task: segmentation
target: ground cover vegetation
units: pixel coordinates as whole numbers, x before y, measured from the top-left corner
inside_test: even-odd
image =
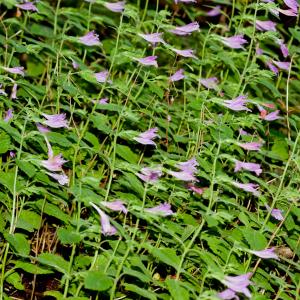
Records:
[[[299,57],[300,49],[299,6],[296,0],[272,1],[225,0],[211,1],[181,0],[144,0],[109,2],[101,0],[42,0],[34,2],[2,0],[0,6],[0,108],[0,158],[0,299],[179,299],[300,299],[300,212],[299,203],[300,159],[299,152],[300,104]]]

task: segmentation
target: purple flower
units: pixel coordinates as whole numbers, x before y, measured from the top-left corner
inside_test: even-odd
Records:
[[[161,43],[165,43],[165,42],[162,38],[162,33],[153,33],[151,34],[137,34],[141,37],[147,41],[153,44],[161,42]]]
[[[12,99],[17,99],[17,88],[18,86],[15,82],[13,85],[12,91],[10,97]]]
[[[203,194],[204,190],[205,189],[196,186],[192,184],[188,184],[187,186],[189,190],[193,191],[195,193],[200,195]]]
[[[288,71],[290,67],[291,63],[290,62],[286,62],[274,61],[273,59],[273,63],[280,69],[286,70]]]
[[[135,59],[143,65],[148,66],[153,66],[158,67],[157,60],[156,62],[157,56],[149,56],[147,57],[142,58],[138,59]]]
[[[284,0],[284,3],[293,11],[297,13],[298,11],[299,5],[297,0]]]
[[[106,71],[99,72],[94,74],[94,75],[96,79],[99,83],[106,83],[104,82],[112,83],[111,79],[110,81],[109,79],[108,81],[109,71],[105,70]]]
[[[265,63],[267,64],[267,65],[271,71],[277,75],[278,73],[278,69],[269,61]]]
[[[105,104],[109,104],[107,103],[109,99],[107,98],[103,98],[99,100],[99,104],[103,104],[101,105]]]
[[[10,157],[13,158],[17,155],[16,154],[14,151],[10,151],[9,154]]]
[[[125,1],[121,1],[113,3],[107,2],[104,4],[106,8],[114,12],[121,12],[119,13],[123,12],[123,11],[125,7]]]
[[[92,32],[89,32],[83,36],[79,38],[79,41],[83,44],[87,46],[92,46],[99,45],[101,44],[98,36],[94,31],[90,31]]]
[[[196,0],[174,0],[175,4],[180,3],[180,2],[183,3],[196,3]]]
[[[26,3],[15,5],[18,7],[23,10],[32,11],[34,11],[38,12],[38,10],[36,6],[31,2],[24,2]]]
[[[169,32],[174,33],[174,34],[183,36],[184,35],[190,35],[192,32],[200,30],[199,29],[199,24],[197,22],[193,22],[186,25],[173,28],[175,29],[169,30]]]
[[[282,210],[278,209],[275,208],[271,210],[270,206],[266,204],[265,205],[267,209],[269,213],[270,211],[271,213],[271,214],[275,219],[280,221],[284,220],[284,216],[282,214]]]
[[[252,250],[249,252],[261,258],[267,259],[269,258],[273,258],[278,260],[279,259],[276,253],[275,252],[275,248],[274,247],[270,248],[264,250],[258,251],[254,251]]]
[[[64,185],[68,185],[69,183],[69,177],[65,174],[48,173],[46,173],[50,176],[59,182],[59,184]]]
[[[8,111],[7,111],[3,120],[5,121],[3,122],[7,122],[13,118],[13,110],[12,109],[8,109]]]
[[[232,182],[233,185],[247,192],[251,192],[254,196],[259,196],[260,194],[258,190],[257,190],[259,186],[258,184],[250,183],[245,183],[247,184],[236,182]]]
[[[101,220],[101,232],[106,236],[114,235],[117,231],[115,227],[110,224],[110,222],[109,218],[98,206],[91,202],[89,202],[96,210],[100,216]]]
[[[251,298],[251,296],[250,292],[247,287],[251,284],[251,281],[249,280],[252,275],[250,272],[245,274],[237,276],[225,276],[224,280],[221,282],[224,284],[231,290],[235,292],[239,292],[244,294],[247,297]]]
[[[262,170],[260,164],[252,163],[243,162],[236,160],[235,163],[235,167],[234,172],[238,172],[239,170],[244,169],[253,172],[258,176],[262,173]]]
[[[264,51],[260,48],[259,49],[259,45],[257,45],[256,49],[256,53],[258,56],[262,55]]]
[[[149,183],[154,184],[162,175],[162,171],[158,169],[146,168],[148,167],[141,169],[141,173],[136,173],[136,174],[139,178],[147,183]]]
[[[221,40],[223,44],[231,48],[236,49],[243,48],[243,44],[247,43],[247,42],[243,37],[243,35],[235,35],[237,36],[227,37],[221,37]]]
[[[262,145],[262,143],[254,142],[249,142],[247,143],[239,143],[238,145],[244,149],[247,150],[259,151]]]
[[[8,96],[7,95],[7,94],[3,88],[2,90],[2,84],[0,84],[0,95]]]
[[[271,21],[261,21],[257,20],[255,24],[256,24],[256,28],[261,31],[276,31],[276,23]]]
[[[277,110],[275,111],[270,113],[262,117],[263,120],[271,121],[276,120],[281,118],[282,117],[278,116],[279,112],[279,110]]]
[[[163,203],[165,204],[161,204],[152,208],[145,209],[147,212],[161,216],[166,216],[173,215],[174,213],[171,209],[171,205],[168,203]]]
[[[237,111],[252,111],[246,107],[245,104],[248,102],[246,96],[241,95],[241,96],[238,97],[232,100],[225,100],[223,105],[232,110]]]
[[[61,171],[62,169],[62,165],[67,161],[62,158],[62,154],[61,154],[54,156],[48,154],[48,160],[42,160],[41,163],[43,167],[44,167],[50,171]]]
[[[249,135],[248,132],[242,129],[239,129],[239,134],[242,135]]]
[[[20,67],[14,67],[10,68],[6,67],[3,67],[4,70],[12,74],[17,74],[23,76],[25,75],[24,71],[24,67],[18,66]]]
[[[184,57],[191,58],[197,58],[193,53],[194,51],[192,49],[180,50],[173,48],[172,49],[173,51],[179,55]]]
[[[284,43],[283,40],[279,39],[278,38],[277,43],[280,47],[282,54],[285,58],[289,55],[289,52],[287,47]]]
[[[218,79],[215,77],[210,77],[212,78],[203,79],[199,79],[200,83],[208,89],[218,90],[217,89]]]
[[[53,114],[55,115],[42,114],[47,120],[43,122],[48,126],[54,128],[61,128],[63,127],[68,128],[66,117],[66,114],[64,113],[62,114]]]
[[[154,128],[152,128],[142,133],[138,136],[134,138],[133,139],[138,142],[144,145],[152,145],[156,146],[155,141],[154,143],[153,139],[159,136],[158,135],[156,132],[158,131],[158,128],[156,127]]]
[[[210,17],[212,17],[217,16],[221,14],[221,7],[222,6],[218,5],[217,6],[210,10],[206,12],[206,15]]]
[[[230,289],[227,289],[222,292],[218,293],[218,295],[217,295],[220,299],[227,300],[236,299],[234,300],[239,300],[239,298],[234,291]]]
[[[40,133],[45,133],[50,132],[50,128],[49,130],[48,128],[44,126],[39,123],[36,123],[37,128]]]
[[[194,175],[194,174],[197,170],[198,163],[194,157],[186,162],[183,162],[176,164],[176,167],[180,169],[182,171],[177,172],[173,171],[169,171],[168,173],[173,176],[180,180],[187,181],[197,181],[197,179]]]
[[[297,16],[298,13],[296,13],[298,12],[291,9],[283,10],[285,9],[275,8],[277,9],[273,9],[277,12],[277,17],[279,14],[279,12],[285,15],[290,16]]]
[[[172,82],[178,81],[185,78],[184,71],[183,69],[179,69],[179,70],[175,72],[172,76],[169,77],[169,80]]]
[[[76,61],[72,60],[72,66],[74,69],[78,69],[79,67],[79,65]]]
[[[124,205],[124,202],[119,200],[116,200],[112,202],[101,202],[102,205],[114,211],[121,211],[125,214],[127,214],[128,211]]]

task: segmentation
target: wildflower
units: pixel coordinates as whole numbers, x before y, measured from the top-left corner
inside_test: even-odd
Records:
[[[180,3],[180,2],[183,3],[196,3],[196,0],[174,0],[175,4]]]
[[[291,63],[290,62],[286,62],[274,61],[273,59],[273,63],[280,69],[286,70],[288,71],[290,67]]]
[[[189,190],[193,191],[195,193],[200,195],[203,194],[204,191],[203,188],[198,187],[192,184],[188,184],[187,186]]]
[[[269,61],[265,63],[267,64],[267,65],[271,71],[277,75],[278,73],[278,68],[277,68]]]
[[[5,114],[5,116],[3,120],[5,122],[7,122],[12,119],[14,115],[13,114],[13,110],[10,108]]]
[[[220,299],[227,300],[236,299],[234,300],[239,300],[239,298],[234,291],[230,289],[227,289],[222,292],[218,293],[217,295]]]
[[[161,43],[165,43],[165,42],[162,38],[162,33],[153,33],[151,34],[137,34],[141,37],[147,41],[153,44],[161,42]]]
[[[261,31],[276,31],[276,23],[271,21],[261,21],[257,20],[255,24],[257,29]]]
[[[173,48],[172,49],[173,51],[179,55],[184,57],[191,58],[197,58],[193,53],[194,51],[192,49],[180,50]]]
[[[107,103],[109,99],[107,98],[103,98],[99,100],[99,104],[103,104],[101,105],[107,104]]]
[[[231,48],[236,49],[243,48],[243,44],[247,43],[247,42],[243,37],[243,35],[235,35],[237,36],[227,37],[221,37],[221,40],[223,44]]]
[[[184,71],[183,69],[179,69],[179,70],[175,72],[172,76],[169,77],[169,80],[172,82],[178,81],[185,78]]]
[[[106,71],[99,72],[94,74],[95,78],[96,78],[97,82],[102,83],[109,82],[107,83],[112,83],[111,79],[110,81],[109,79],[108,81],[109,71],[105,70]]]
[[[284,3],[293,11],[297,13],[298,11],[299,5],[297,0],[284,0]]]
[[[279,39],[276,40],[278,41],[276,41],[279,46],[280,46],[280,51],[281,49],[282,55],[286,58],[289,54],[289,52],[287,47],[284,43],[283,40]]]
[[[258,189],[259,185],[258,184],[250,183],[245,183],[247,184],[236,182],[232,182],[233,185],[247,192],[251,192],[254,196],[259,196],[260,194],[257,189]]]
[[[124,205],[124,202],[119,200],[116,200],[112,202],[106,202],[102,201],[101,204],[106,207],[114,211],[121,211],[125,214],[127,214],[128,211]]]
[[[78,69],[79,67],[79,65],[76,61],[72,60],[72,66],[74,69]]]
[[[101,231],[105,236],[109,235],[114,235],[117,231],[115,227],[110,224],[109,218],[98,206],[91,202],[89,202],[96,210],[100,216],[101,222]]]
[[[157,56],[149,56],[147,57],[146,57],[138,59],[136,60],[139,62],[143,65],[148,66],[153,66],[158,67],[157,60],[156,62]]]
[[[249,135],[248,132],[242,129],[239,129],[239,134],[242,135]]]
[[[10,98],[12,99],[16,99],[17,97],[17,89],[18,85],[15,83],[14,82],[13,86]]]
[[[36,123],[37,128],[40,133],[45,133],[50,132],[50,128],[49,130],[48,128],[44,126],[39,123]]]
[[[271,121],[275,120],[280,119],[280,116],[278,116],[279,112],[279,110],[277,110],[275,111],[260,117],[262,118],[262,119],[267,121]]]
[[[256,50],[256,54],[260,56],[261,55],[262,55],[264,51],[260,48],[259,47],[257,44]]]
[[[206,15],[210,17],[212,17],[217,16],[221,14],[221,7],[222,6],[218,5],[217,6],[210,10],[206,12]]]
[[[10,157],[13,158],[17,155],[16,154],[14,151],[10,151],[9,154]]]
[[[154,128],[152,128],[142,133],[138,136],[134,138],[133,139],[138,142],[144,145],[152,145],[156,146],[155,141],[154,143],[153,139],[159,136],[158,135],[156,132],[158,131],[158,128],[156,127]]]
[[[147,183],[149,183],[154,184],[162,175],[162,171],[158,169],[146,168],[148,167],[141,169],[141,173],[136,173],[136,174],[139,178]]]
[[[252,250],[249,252],[261,258],[267,259],[270,258],[279,259],[277,255],[274,250],[276,249],[273,247],[271,248],[269,248],[264,250],[258,251],[254,251]]]
[[[114,12],[121,12],[119,13],[123,12],[123,11],[125,7],[125,1],[121,1],[113,3],[107,2],[104,4],[106,8]]]
[[[35,7],[34,3],[30,2],[24,2],[26,3],[15,5],[19,8],[23,10],[29,11],[33,11],[38,12],[38,10],[36,6]]]
[[[225,100],[223,105],[232,110],[237,111],[252,111],[246,107],[245,104],[248,102],[246,96],[242,96],[242,95],[232,100]]]
[[[3,88],[2,90],[2,84],[0,84],[0,95],[8,96],[7,95],[7,94]]]
[[[298,13],[292,9],[288,9],[284,10],[279,8],[276,8],[275,11],[277,11],[277,17],[279,14],[279,12],[285,15],[290,16],[297,16]]]
[[[282,214],[282,210],[278,209],[275,208],[271,210],[270,206],[266,204],[265,205],[267,209],[275,219],[280,221],[284,220],[284,216]]]
[[[6,67],[3,67],[4,70],[12,74],[15,74],[23,76],[25,75],[24,71],[24,67],[18,66],[20,67],[14,67],[10,68]]]
[[[48,153],[48,160],[42,160],[41,163],[43,167],[44,167],[50,171],[61,171],[62,169],[62,165],[67,161],[62,158],[62,154],[61,154],[54,156]]]
[[[253,172],[258,176],[262,173],[262,170],[260,164],[254,163],[243,162],[236,160],[235,163],[235,167],[234,172],[238,172],[239,170],[244,169]]]
[[[166,216],[173,215],[174,213],[171,209],[171,205],[168,203],[163,203],[165,204],[161,204],[152,208],[145,209],[147,212],[161,216]]]
[[[215,90],[217,89],[218,79],[216,77],[213,77],[205,79],[200,79],[200,83],[208,89],[212,89]]]
[[[69,177],[65,174],[48,173],[46,173],[50,176],[59,182],[59,184],[64,185],[68,185],[69,183]]]
[[[169,30],[169,32],[174,33],[174,34],[183,36],[184,35],[190,35],[192,32],[200,30],[199,29],[199,24],[197,22],[193,22],[186,25],[173,28],[175,29]]]
[[[194,175],[194,174],[197,170],[198,163],[194,157],[193,159],[191,159],[186,162],[182,162],[177,164],[176,167],[180,169],[182,171],[177,172],[173,171],[169,171],[168,173],[173,176],[180,180],[187,181],[197,181],[197,179]]]
[[[50,127],[55,128],[59,128],[63,127],[68,128],[68,126],[66,118],[66,114],[59,114],[53,115],[42,114],[47,120],[43,122]]]
[[[98,36],[94,31],[90,31],[92,32],[89,32],[83,36],[79,38],[79,41],[83,44],[87,46],[92,46],[99,45],[101,44]]]
[[[250,292],[247,287],[251,284],[251,281],[249,280],[252,275],[250,272],[245,274],[237,276],[225,276],[224,280],[221,282],[224,284],[231,290],[235,292],[239,292],[244,294],[247,297],[251,298],[251,296]]]
[[[259,151],[262,145],[262,143],[254,142],[250,142],[248,143],[239,143],[238,145],[244,149],[247,150]]]

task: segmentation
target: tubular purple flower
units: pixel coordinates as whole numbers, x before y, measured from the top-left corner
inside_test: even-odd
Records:
[[[222,292],[218,293],[217,295],[220,299],[227,300],[236,299],[234,300],[239,300],[239,298],[234,291],[230,289],[227,289]]]
[[[98,206],[91,202],[89,202],[96,210],[100,216],[101,222],[101,232],[106,236],[108,236],[116,234],[117,231],[115,227],[110,224],[109,218]]]
[[[156,127],[154,128],[152,128],[142,133],[138,136],[134,138],[133,139],[138,142],[144,145],[152,145],[156,146],[156,143],[152,140],[155,138],[159,136],[156,132],[158,131],[158,128]]]
[[[125,1],[118,1],[120,2],[110,3],[112,2],[107,2],[104,4],[106,8],[110,10],[111,11],[119,13],[123,12],[123,11],[125,7]]]
[[[69,183],[69,177],[65,174],[48,173],[46,173],[50,176],[59,182],[59,184],[64,185],[68,185]]]
[[[199,165],[196,159],[194,158],[191,159],[185,162],[181,162],[176,165],[179,169],[183,171],[187,171],[193,173],[197,171],[197,168],[195,168]]]
[[[51,156],[47,159],[49,160],[42,160],[41,162],[42,166],[49,170],[50,171],[61,171],[62,169],[62,165],[67,161],[62,158],[62,154],[60,154],[55,156]]]
[[[221,37],[221,40],[223,44],[231,48],[236,49],[243,48],[243,44],[247,43],[247,42],[243,37],[243,35],[235,35],[237,36],[227,37]]]
[[[12,99],[17,99],[17,90],[18,86],[17,83],[14,83],[12,89],[12,91],[10,97]]]
[[[277,114],[279,114],[279,110],[277,110],[275,111],[270,113],[263,117],[261,118],[264,120],[268,121],[272,121],[282,118]]]
[[[239,129],[239,134],[242,135],[248,135],[250,134],[246,131],[242,129]]]
[[[112,202],[106,202],[102,201],[101,204],[106,207],[114,211],[119,211],[125,213],[123,214],[127,214],[128,211],[124,205],[124,202],[120,200],[116,200]]]
[[[196,0],[174,0],[175,4],[180,3],[180,2],[183,3],[196,3]]]
[[[277,9],[273,9],[277,12],[277,16],[279,16],[279,12],[287,16],[293,16],[293,17],[297,16],[298,13],[295,11],[291,9],[285,9],[275,8]]]
[[[248,143],[239,143],[238,145],[244,149],[247,150],[259,151],[262,145],[262,143],[256,142],[250,142]]]
[[[13,68],[3,67],[3,69],[7,72],[8,72],[12,74],[15,74],[23,76],[25,75],[24,71],[24,67],[18,66],[20,67],[11,67]]]
[[[205,189],[196,186],[192,184],[188,184],[187,186],[189,190],[193,191],[195,193],[200,195],[203,194],[204,190]]]
[[[260,48],[259,49],[259,45],[257,45],[256,49],[256,53],[258,56],[262,55],[264,51]]]
[[[203,79],[199,79],[200,83],[208,89],[218,90],[217,89],[218,79],[215,77],[210,77],[212,78]]]
[[[72,60],[72,66],[74,69],[78,69],[79,67],[79,65],[76,61]]]
[[[270,248],[264,250],[256,251],[252,250],[249,252],[261,258],[266,259],[272,258],[278,260],[279,258],[277,254],[275,252],[275,248],[274,247]]]
[[[99,37],[94,31],[90,31],[92,32],[89,32],[83,36],[79,38],[79,41],[83,44],[87,46],[92,46],[101,45],[101,43],[99,39]]]
[[[191,58],[197,58],[194,54],[193,52],[195,51],[191,49],[181,50],[180,50],[173,48],[172,49],[173,51],[179,55],[184,57]]]
[[[194,174],[197,170],[198,163],[194,157],[186,162],[182,162],[177,164],[176,167],[180,169],[182,171],[177,172],[173,171],[170,171],[167,173],[175,177],[180,180],[187,181],[198,181]]]
[[[24,10],[29,11],[33,11],[38,12],[38,10],[36,6],[31,2],[26,2],[22,4],[17,4],[16,6],[21,9]]]
[[[8,109],[8,110],[5,114],[5,116],[3,120],[5,122],[7,122],[13,118],[13,110],[12,109]]]
[[[253,172],[258,176],[262,173],[262,170],[260,164],[252,163],[243,162],[236,160],[235,163],[235,167],[234,172],[237,172],[243,169]]]
[[[245,106],[245,105],[248,101],[246,97],[242,95],[232,100],[225,100],[223,105],[232,110],[237,111],[252,111]]]
[[[266,208],[267,208],[268,212],[270,212],[272,216],[273,217],[277,220],[281,221],[284,220],[284,216],[282,214],[282,210],[278,209],[275,208],[271,210],[270,206],[267,204],[265,204]]]
[[[10,157],[13,158],[17,155],[16,154],[14,151],[10,151],[9,154]]]
[[[171,82],[175,82],[185,78],[184,71],[183,69],[179,69],[179,70],[175,72],[172,76],[169,77],[169,79]]]
[[[258,190],[257,190],[259,186],[258,184],[250,183],[245,183],[247,184],[236,182],[232,182],[233,185],[247,192],[251,192],[254,196],[259,196],[260,194]]]
[[[50,132],[50,128],[49,130],[48,128],[44,126],[39,123],[36,123],[37,128],[40,133],[45,133]]]
[[[206,15],[210,17],[212,17],[217,16],[221,14],[221,7],[222,6],[218,5],[217,6],[210,10],[206,12]]]
[[[277,43],[280,47],[282,54],[285,58],[289,55],[289,52],[287,47],[284,43],[283,40],[279,39],[278,38]]]
[[[266,63],[266,64],[272,72],[276,74],[277,76],[278,74],[278,68],[277,68],[269,61],[267,62]]]
[[[255,24],[257,29],[261,31],[276,31],[276,23],[271,21],[261,21],[257,20]]]
[[[171,205],[168,203],[163,203],[165,204],[161,204],[152,208],[145,209],[145,211],[156,215],[162,216],[166,216],[173,215],[174,213],[171,209]]]
[[[99,100],[99,104],[103,104],[101,105],[105,104],[108,104],[108,100],[110,99],[107,98],[103,98]]]
[[[290,9],[296,13],[298,13],[299,4],[297,0],[284,0],[284,2]]]
[[[188,24],[187,25],[175,27],[174,29],[169,30],[169,32],[174,33],[174,34],[183,36],[186,35],[190,35],[192,32],[200,30],[199,29],[199,24],[197,22],[193,22]]]
[[[246,297],[251,298],[251,294],[247,287],[251,284],[251,281],[249,280],[252,275],[250,272],[243,275],[235,276],[225,276],[224,280],[221,282],[224,284],[231,290],[235,292],[239,292],[244,294]]]
[[[162,175],[163,174],[161,170],[157,169],[154,169],[146,167],[141,169],[141,173],[136,173],[137,176],[142,180],[147,183],[149,183],[153,184],[158,181],[158,180]]]
[[[286,70],[288,71],[290,67],[291,63],[290,62],[286,62],[274,61],[273,59],[273,63],[280,69]]]
[[[47,120],[43,122],[48,126],[54,128],[61,128],[63,127],[68,128],[66,117],[66,114],[64,113],[60,114],[53,114],[55,115],[42,114]]]
[[[153,33],[151,34],[137,34],[145,40],[153,44],[160,43],[158,42],[165,43],[165,42],[162,38],[162,34],[164,33]]]
[[[148,66],[153,66],[158,67],[157,60],[156,62],[157,56],[149,56],[147,57],[142,58],[138,59],[135,59],[143,65]]]
[[[105,70],[106,71],[99,72],[94,74],[94,75],[96,79],[99,83],[106,83],[104,82],[112,83],[112,81],[108,79],[109,73],[109,71]]]

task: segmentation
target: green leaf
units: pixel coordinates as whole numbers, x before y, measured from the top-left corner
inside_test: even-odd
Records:
[[[59,228],[57,232],[58,238],[62,244],[76,244],[80,242],[81,240],[81,235],[77,232],[76,232],[71,228]]]
[[[30,163],[26,161],[22,160],[16,159],[16,162],[18,166],[22,171],[28,175],[28,177],[32,178],[35,174],[36,172],[36,168]]]
[[[111,128],[106,124],[108,124],[108,120],[107,116],[104,115],[99,113],[97,113],[90,117],[92,122],[95,127],[96,128],[100,131],[106,134],[110,134],[112,132]]]
[[[44,213],[54,217],[66,223],[69,222],[70,218],[67,214],[63,213],[61,209],[57,206],[47,202],[44,202],[44,200],[37,200],[35,204],[42,212],[42,209]]]
[[[49,253],[43,253],[38,256],[37,260],[41,263],[51,267],[62,273],[66,274],[68,273],[69,263],[61,257],[61,256]]]
[[[244,237],[252,250],[260,250],[265,249],[265,248],[267,245],[267,240],[263,234],[257,230],[250,228],[245,227],[241,229],[242,232]]]
[[[167,286],[170,293],[172,297],[172,299],[177,300],[188,300],[190,299],[189,294],[189,292],[184,288],[183,283],[177,280],[168,278],[166,281]]]
[[[30,252],[30,246],[28,241],[28,237],[20,233],[10,234],[5,233],[4,236],[7,241],[15,251],[19,254],[23,256],[28,256]]]
[[[162,262],[175,268],[176,269],[177,269],[180,263],[180,257],[179,257],[174,249],[166,248],[152,248],[151,253],[151,254]]]
[[[53,38],[53,29],[50,27],[43,25],[35,23],[31,26],[30,31],[30,33],[34,35],[42,36],[48,38]]]
[[[129,291],[136,293],[138,295],[143,297],[147,299],[153,300],[157,300],[156,294],[153,292],[149,290],[143,289],[135,285],[131,284],[124,284],[126,290]]]
[[[14,171],[6,172],[1,172],[0,170],[0,184],[4,185],[5,187],[9,189],[9,190],[13,195],[14,191],[14,187],[15,173]],[[24,180],[22,180],[20,176],[18,176],[18,180],[16,182],[16,192],[18,193],[22,191],[24,187]]]
[[[276,139],[274,142],[273,146],[272,146],[270,154],[272,155],[272,157],[279,159],[284,161],[288,159],[289,155],[289,151],[287,143],[284,139]]]
[[[37,265],[33,265],[35,264],[20,261],[16,261],[14,267],[17,268],[21,269],[28,273],[40,275],[43,274],[49,274],[53,273],[53,271],[46,269],[43,268]]]
[[[13,285],[15,289],[20,290],[25,290],[25,289],[22,283],[22,279],[20,275],[16,272],[14,272],[10,274],[5,278],[5,281],[11,285]]]
[[[6,153],[10,148],[10,136],[6,133],[2,131],[0,134],[0,142],[1,140],[0,147],[0,154]]]
[[[84,285],[86,289],[97,291],[104,291],[109,289],[113,284],[113,280],[108,276],[99,271],[89,271],[85,273]]]
[[[26,210],[22,210],[18,219],[16,226],[17,228],[21,228],[30,232],[34,232],[32,231],[37,230],[40,228],[41,220],[41,216],[38,214],[32,211]]]
[[[116,154],[123,158],[125,160],[129,162],[130,163],[136,164],[138,162],[139,158],[139,156],[132,151],[128,146],[122,145],[117,144],[116,147]]]

